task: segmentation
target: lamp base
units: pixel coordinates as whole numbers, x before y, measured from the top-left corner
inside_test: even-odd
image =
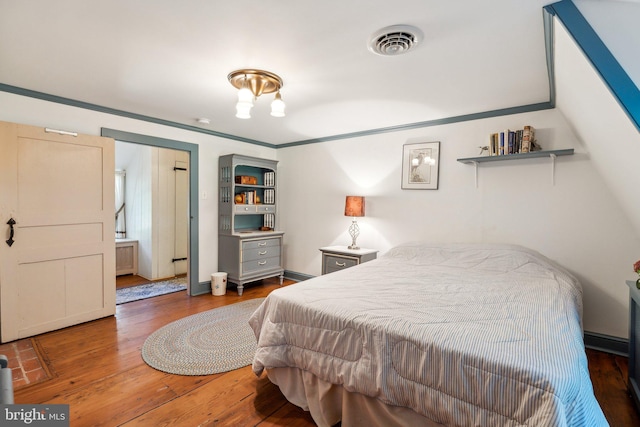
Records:
[[[349,228],[349,234],[351,235],[352,239],[352,244],[347,248],[353,250],[361,249],[356,245],[356,240],[359,234],[359,228],[354,216],[351,226]]]

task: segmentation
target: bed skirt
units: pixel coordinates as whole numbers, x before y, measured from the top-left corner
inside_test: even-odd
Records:
[[[316,423],[320,427],[331,427],[340,422],[342,427],[361,426],[365,425],[376,426],[407,425],[429,427],[442,427],[443,425],[427,418],[408,408],[388,405],[377,399],[357,393],[345,390],[342,386],[329,383],[322,380],[310,373],[296,368],[285,367],[266,369],[269,380],[278,386],[288,401],[309,412]]]

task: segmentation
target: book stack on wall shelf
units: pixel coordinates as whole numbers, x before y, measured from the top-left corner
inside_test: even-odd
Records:
[[[489,145],[481,148],[483,152],[488,152],[488,155],[474,157],[462,158],[458,158],[457,161],[462,163],[475,165],[476,169],[475,178],[476,188],[478,185],[478,164],[484,162],[504,160],[511,160],[531,158],[548,157],[552,159],[552,184],[555,184],[555,158],[558,156],[573,155],[575,149],[543,150],[535,139],[535,130],[533,126],[525,126],[522,130],[513,131],[509,130],[491,134],[489,138]]]
[[[523,153],[527,153],[535,151],[540,151],[540,147],[535,140],[535,130],[533,126],[526,125],[523,129],[513,131],[508,129],[498,133],[491,134],[488,149],[490,155],[494,156],[499,155],[507,155]]]
[[[487,151],[487,155],[464,158],[457,158],[458,162],[470,164],[476,164],[479,162],[483,162],[505,160],[511,160],[540,157],[550,157],[553,159],[557,156],[570,155],[574,154],[574,149],[548,150],[543,150],[536,140],[534,127],[527,125],[523,129],[513,131],[509,130],[493,133],[489,136],[489,145],[482,148],[483,152]]]

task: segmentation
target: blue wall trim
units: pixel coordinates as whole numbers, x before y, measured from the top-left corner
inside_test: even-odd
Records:
[[[312,278],[315,276],[306,274],[288,270],[284,270],[284,278],[296,281],[297,282],[304,281]]]
[[[80,101],[36,91],[0,83],[0,91],[11,93],[52,102],[104,113],[153,123],[182,129],[206,134],[247,143],[275,148],[275,145],[261,141],[246,138],[188,125],[129,112]]]
[[[26,89],[0,83],[0,91],[11,93],[76,107],[134,119],[163,125],[238,141],[276,149],[322,142],[367,136],[372,135],[461,122],[542,110],[555,108],[552,102],[547,102],[507,108],[446,118],[375,129],[343,134],[339,134],[320,138],[296,141],[278,145],[219,132],[138,114],[115,109]]]
[[[556,93],[555,90],[555,78],[554,63],[555,59],[554,52],[554,32],[553,15],[543,7],[543,21],[545,41],[545,45],[546,61],[548,76],[550,105],[555,106]]]
[[[408,124],[343,134],[336,135],[281,144],[276,148],[282,148],[344,139],[353,138],[385,133],[442,125],[469,121],[494,117],[530,112],[554,108],[550,102],[544,102],[542,103],[532,104],[489,111],[426,121]]]
[[[629,355],[629,341],[625,339],[591,332],[584,331],[584,343],[586,348],[588,348],[614,354],[626,357]]]
[[[640,91],[583,16],[571,0],[564,0],[544,7],[545,11],[557,17],[562,23],[600,75],[638,130],[640,130]]]

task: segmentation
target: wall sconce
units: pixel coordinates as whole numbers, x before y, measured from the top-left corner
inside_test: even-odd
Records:
[[[261,94],[277,92],[271,106],[271,115],[275,117],[284,117],[285,104],[282,100],[280,90],[283,86],[283,82],[281,78],[275,74],[267,71],[254,69],[242,69],[231,72],[228,76],[228,79],[231,84],[238,89],[238,101],[236,105],[236,117],[246,119],[251,117],[250,112],[254,102]]]
[[[356,240],[359,235],[359,228],[355,217],[365,217],[365,198],[362,196],[346,196],[345,207],[345,211],[344,216],[352,216],[352,223],[349,228],[349,233],[352,238],[352,244],[347,249],[361,249],[356,245]]]

